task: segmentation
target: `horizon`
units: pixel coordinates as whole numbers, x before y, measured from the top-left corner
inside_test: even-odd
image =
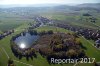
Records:
[[[59,3],[61,4],[53,3],[43,3],[41,4],[0,4],[0,8],[7,8],[20,7],[50,7],[62,5],[72,6],[76,6],[82,4],[100,4],[100,3],[82,3],[78,4],[74,3],[64,4]]]
[[[91,3],[100,3],[100,1],[98,0],[87,0],[89,1],[85,0],[69,0],[71,1],[67,0],[40,0],[42,1],[36,0],[0,0],[0,5],[31,5],[44,4],[64,4],[69,5],[78,4]]]

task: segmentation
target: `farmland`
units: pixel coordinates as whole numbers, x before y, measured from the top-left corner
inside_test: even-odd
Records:
[[[45,10],[40,11],[42,7],[33,8],[31,7],[21,7],[4,9],[0,9],[0,37],[2,37],[1,35],[5,36],[1,39],[0,40],[0,66],[7,66],[9,58],[11,58],[14,62],[15,66],[49,66],[95,66],[94,63],[78,63],[68,64],[70,63],[64,64],[49,64],[47,60],[45,54],[44,57],[37,51],[36,53],[37,57],[29,58],[28,62],[26,57],[22,57],[22,59],[17,58],[14,54],[11,49],[11,42],[10,42],[12,38],[13,37],[25,31],[32,30],[32,31],[37,30],[35,31],[40,32],[45,31],[43,32],[49,31],[53,31],[54,34],[58,33],[71,34],[76,35],[76,31],[77,33],[79,30],[78,38],[82,44],[83,48],[81,49],[84,50],[85,53],[88,58],[95,58],[95,62],[100,62],[100,48],[95,47],[94,45],[96,40],[100,37],[100,31],[99,33],[100,28],[100,11],[98,12],[99,8],[98,10],[91,9],[93,10],[85,9],[81,10],[80,8],[79,12],[77,7],[77,11],[72,9],[70,11],[66,9],[68,6],[59,6],[55,7],[51,7],[51,8],[46,7],[42,8]],[[7,32],[9,33],[10,30],[14,30],[15,31],[10,34],[6,35],[3,35]],[[84,16],[84,14],[86,14],[89,13],[89,15],[93,15],[91,16]],[[92,22],[91,19],[92,18],[96,18],[96,20]],[[91,35],[93,34],[99,35],[97,37],[93,35],[94,36]],[[90,32],[93,33],[90,35],[90,33]],[[87,33],[85,33],[86,30]],[[62,7],[61,9],[59,8]],[[63,9],[64,7],[65,9]],[[89,33],[89,29],[90,31]],[[82,30],[83,32],[81,32]],[[88,33],[89,35],[87,35]],[[43,42],[45,42],[44,40]],[[82,34],[83,33],[85,34]]]
[[[16,35],[16,33],[15,33],[10,36],[7,37],[0,41],[0,46],[6,49],[4,50],[7,52],[8,56],[14,60],[21,61],[19,62],[14,61],[16,62],[13,62],[18,66],[28,66],[26,64],[20,63],[21,62],[22,62],[36,66],[38,65],[39,66],[43,66],[44,64],[44,62],[46,66],[58,66],[58,64],[56,65],[49,65],[45,58],[44,58],[39,54],[38,53],[38,57],[33,59],[34,60],[30,60],[27,62],[25,58],[24,58],[20,60],[14,56],[10,48],[10,44],[9,39],[11,39],[11,36],[14,35]],[[85,50],[88,55],[88,56],[93,57],[95,57],[97,60],[98,62],[100,59],[99,60],[100,51],[95,48],[90,44],[92,43],[90,43],[84,40],[87,40],[81,37],[82,42],[85,46],[85,47],[89,49]],[[7,56],[2,48],[0,50],[1,51],[1,55],[0,55],[2,60],[0,60],[0,64],[2,65],[6,64],[4,65],[6,66],[7,61],[7,59],[8,61]],[[68,66],[73,66],[73,64],[67,64]],[[85,65],[89,66],[90,65],[91,66],[92,64],[85,64]],[[43,29],[44,28],[44,30],[47,30],[48,28],[45,29],[45,28],[43,26],[42,31]],[[60,29],[57,30],[62,32],[62,30]],[[92,52],[88,52],[91,50],[94,50]],[[64,32],[68,32],[69,31],[64,31],[64,28],[63,30]],[[1,61],[5,59],[5,62]],[[75,66],[77,66],[81,65],[79,64],[77,65]],[[38,28],[37,30],[40,30],[41,28],[40,29]],[[55,31],[55,28],[52,29]],[[66,64],[62,64],[64,65],[63,66],[65,65],[66,66]],[[21,31],[16,32],[18,33]],[[84,66],[84,64],[81,64],[82,65]],[[95,55],[96,53],[96,57]],[[60,64],[59,66],[61,66]],[[5,43],[5,41],[6,41],[6,42]],[[95,52],[96,51],[98,52]]]

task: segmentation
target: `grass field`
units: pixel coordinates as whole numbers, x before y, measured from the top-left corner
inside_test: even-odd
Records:
[[[95,29],[98,29],[98,27],[96,25],[97,25],[99,26],[100,26],[100,20],[99,16],[95,16],[95,13],[94,15],[97,19],[96,23],[95,24],[96,24],[95,26],[94,24],[90,23],[92,22],[80,21],[78,20],[82,17],[83,19],[82,14],[82,13],[77,14],[73,13],[69,13],[65,12],[64,13],[60,12],[55,13],[57,12],[46,12],[48,13],[44,12],[46,13],[40,13],[40,16],[42,16],[55,20],[61,20],[59,21],[65,24],[69,23],[70,24],[78,26],[87,27]],[[24,17],[28,15],[22,16],[18,14],[14,13],[10,12],[12,13],[5,12],[1,13],[3,12],[0,12],[0,30],[3,31],[9,30],[15,28],[16,28],[23,24],[23,23],[27,23],[34,22],[32,18],[31,19],[26,17]],[[32,17],[31,14],[30,16]],[[98,13],[97,15],[99,15]]]
[[[44,26],[34,29],[38,31],[40,31],[38,32],[42,31],[46,30],[44,31],[53,30],[55,32],[62,32],[67,33],[65,32],[70,33],[71,33],[73,32],[62,28],[50,26]]]
[[[15,61],[16,66],[26,66],[24,65],[28,66],[26,64],[28,64],[30,64],[36,66],[42,66],[47,65],[45,66],[50,66],[46,60],[47,59],[43,58],[39,53],[38,56],[39,57],[32,59],[34,60],[27,61],[26,58],[23,58],[20,60],[14,56],[11,50],[10,45],[10,40],[13,35],[17,35],[16,34],[21,32],[22,31],[18,31],[10,36],[8,36],[2,40],[0,40],[0,47],[4,48],[7,53],[9,57],[15,60],[26,63],[24,64],[20,63]],[[3,58],[0,58],[4,60],[2,61],[1,59],[0,62],[1,66],[4,65],[2,66],[6,66],[7,62],[7,60],[8,60],[6,55],[4,51],[1,49],[0,50],[1,52],[2,50],[2,54],[1,57]],[[50,65],[53,66],[62,66],[60,65]],[[68,66],[72,66],[72,64],[68,64]],[[58,31],[60,31],[59,28]],[[66,66],[66,65],[67,64],[63,65]],[[55,30],[54,27],[53,29]],[[18,27],[17,29],[19,29]],[[5,59],[5,63],[4,61]],[[21,27],[22,29],[22,26]],[[45,30],[45,29],[44,28],[44,30]]]
[[[7,66],[7,64],[8,58],[9,57],[13,59],[16,66],[27,66],[31,65],[36,66],[74,66],[74,64],[54,64],[56,65],[52,64],[50,64],[52,65],[48,64],[47,60],[44,58],[38,53],[37,54],[37,58],[33,58],[33,60],[30,59],[29,61],[25,60],[27,59],[23,57],[21,60],[20,60],[14,56],[11,50],[10,44],[10,40],[12,37],[13,36],[23,31],[28,27],[30,26],[28,24],[32,22],[33,24],[34,22],[34,20],[33,19],[25,18],[20,15],[18,15],[13,13],[9,13],[3,12],[5,13],[0,12],[0,34],[7,30],[14,29],[15,31],[16,32],[8,36],[1,40],[0,41],[0,66]],[[61,13],[49,12],[51,13],[46,12],[48,13],[43,13],[41,14],[40,12],[40,15],[54,20],[58,20],[61,22],[59,23],[68,24],[84,27],[88,27],[93,29],[100,29],[100,28],[97,27],[96,25],[97,25],[100,26],[100,18],[99,18],[100,16],[94,16],[98,19],[95,24],[97,24],[95,25],[89,22],[83,21],[78,21],[78,19],[80,19],[81,14],[75,15],[76,14]],[[86,39],[84,37],[80,37],[82,44],[86,49],[84,49],[86,53],[87,56],[91,58],[95,58],[97,62],[100,62],[100,50],[99,50],[93,46],[94,42]],[[41,31],[46,30],[44,31],[53,30],[55,32],[73,33],[73,32],[62,28],[51,26],[41,26],[43,27],[39,27],[34,30],[36,30],[40,32]],[[80,63],[76,64],[76,66],[93,66],[93,64],[83,64]],[[7,58],[7,54],[8,56]]]
[[[42,14],[42,16],[55,20],[60,20],[60,23],[69,24],[83,27],[95,29],[100,29],[96,26],[97,25],[99,26],[100,26],[100,20],[99,16],[95,16],[97,19],[95,24],[96,24],[96,25],[95,26],[94,24],[85,20],[85,18],[90,18],[88,17],[84,17],[83,18],[82,13],[78,14],[68,13],[49,13],[45,14],[46,13]],[[81,18],[84,20],[79,20]]]
[[[8,56],[14,60],[16,60],[13,62],[17,65],[15,66],[29,66],[26,64],[29,64],[35,66],[45,66],[43,65],[47,66],[63,66],[61,65],[60,64],[58,65],[59,64],[52,65],[54,64],[49,65],[45,58],[44,58],[39,54],[37,52],[38,57],[37,58],[33,58],[33,60],[29,59],[31,60],[27,61],[26,58],[23,58],[20,60],[14,56],[11,50],[10,45],[10,40],[13,35],[17,35],[16,34],[21,32],[23,30],[18,30],[20,31],[17,31],[13,34],[4,38],[5,39],[0,40],[0,58],[1,56],[0,61],[0,66],[6,66],[8,58],[7,60],[7,56],[2,48],[4,48],[8,55]],[[90,43],[85,39],[81,37],[80,37],[83,44],[87,49],[86,51],[85,49],[86,54],[90,57],[93,58],[91,57],[95,57],[97,61],[100,61],[99,55],[100,57],[100,51],[96,49],[96,48],[91,45],[91,43]],[[54,27],[49,26],[45,26],[43,27],[35,29],[39,31],[44,30],[51,30],[56,31],[56,28]],[[69,31],[61,28],[57,28],[57,31],[62,32],[71,32]],[[83,65],[88,66],[92,66],[92,64],[78,64],[75,66],[85,66]],[[64,64],[62,65],[64,66],[73,66],[73,64]],[[23,25],[18,28],[16,30],[24,28],[26,25]]]
[[[87,56],[91,58],[95,58],[97,62],[100,62],[100,50],[99,50],[93,46],[93,42],[90,41],[85,39],[86,38],[81,37],[81,40],[83,44],[83,46],[87,47],[86,48],[85,53],[86,51]]]
[[[4,31],[16,28],[25,23],[27,23],[27,24],[35,21],[32,20],[34,19],[25,18],[19,15],[14,14],[10,13],[12,14],[8,13],[0,13],[0,30],[3,31]]]
[[[1,34],[4,32],[0,31],[0,35]]]

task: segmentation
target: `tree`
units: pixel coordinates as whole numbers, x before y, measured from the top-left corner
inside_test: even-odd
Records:
[[[93,16],[88,13],[86,13],[82,15],[85,16]]]
[[[68,56],[70,58],[77,58],[78,54],[77,53],[74,49],[70,49],[70,50],[66,52],[66,56]]]
[[[15,66],[14,62],[10,57],[8,61],[8,66]]]
[[[46,30],[45,32],[44,30],[40,32],[39,35],[41,35],[41,36],[46,34]]]
[[[93,17],[91,17],[90,20],[90,22],[95,23],[97,19]]]
[[[94,64],[94,66],[99,66],[96,62],[96,61],[92,64]]]
[[[33,34],[35,35],[39,34],[37,32],[37,30],[33,30]]]
[[[78,38],[76,38],[75,41],[76,44],[80,45],[81,44],[81,40]]]
[[[50,30],[46,33],[51,34],[53,34],[53,32],[54,31]]]

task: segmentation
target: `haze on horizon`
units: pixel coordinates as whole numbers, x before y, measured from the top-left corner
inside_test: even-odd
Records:
[[[20,4],[21,5],[30,4],[28,5],[33,4],[31,5],[38,4],[52,4],[50,3],[55,4],[76,4],[89,3],[100,3],[100,0],[0,0],[0,5],[11,5],[18,4],[16,5]]]

